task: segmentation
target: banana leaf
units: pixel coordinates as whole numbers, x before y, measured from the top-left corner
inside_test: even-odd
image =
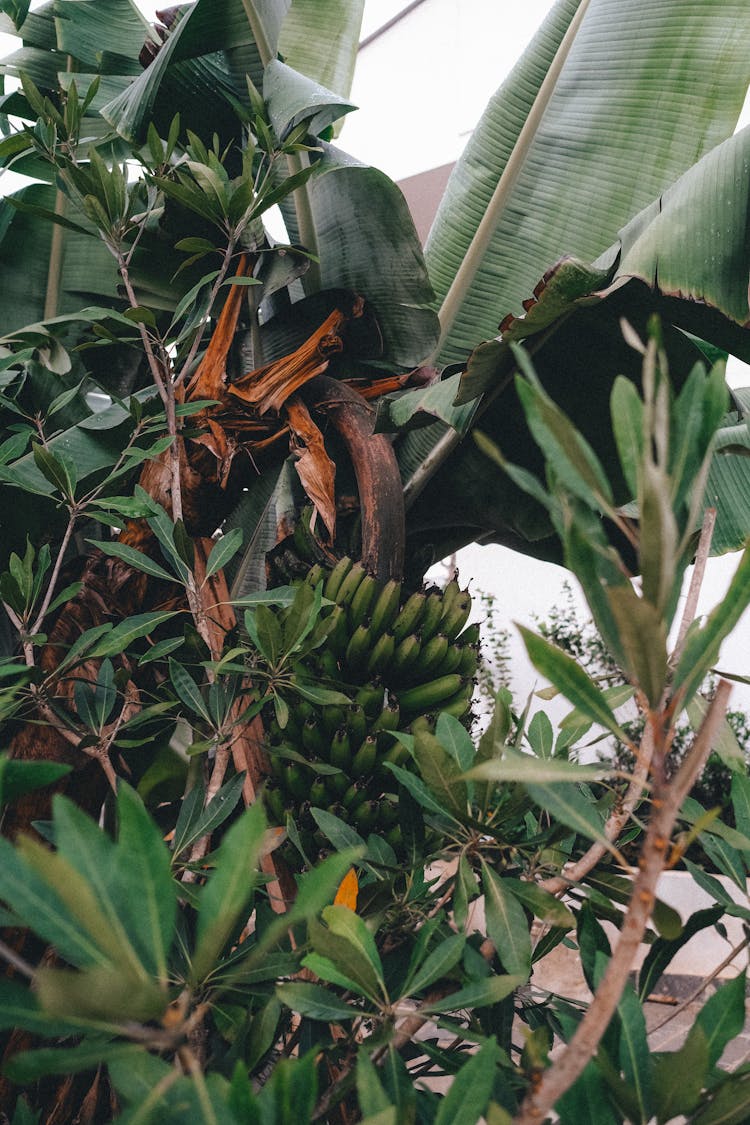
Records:
[[[510,77],[492,101],[454,171],[424,252],[441,313],[440,360],[466,369],[455,408],[482,393],[474,424],[488,433],[514,462],[540,471],[510,384],[515,367],[504,344],[492,339],[503,323],[503,340],[528,336],[542,381],[585,434],[588,430],[607,469],[614,471],[608,401],[612,379],[620,371],[638,379],[639,366],[623,347],[617,317],[625,315],[643,330],[648,313],[658,311],[670,322],[741,356],[747,356],[747,141],[743,136],[714,149],[733,129],[750,76],[747,53],[750,19],[743,5],[710,2],[695,12],[658,0],[641,21],[634,0],[615,6],[594,0],[586,4],[560,0]],[[399,460],[409,503],[413,548],[438,556],[471,539],[501,542],[543,557],[558,557],[547,518],[488,467],[469,438],[463,441],[443,422],[407,433],[399,443]],[[566,255],[582,261],[566,271],[563,285],[553,293],[554,263]],[[675,374],[685,376],[693,360],[673,334]],[[717,43],[728,70],[716,72]],[[424,392],[412,392],[415,414]]]

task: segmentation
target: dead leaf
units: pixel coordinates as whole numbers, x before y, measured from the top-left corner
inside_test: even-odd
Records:
[[[286,411],[291,433],[291,445],[296,458],[295,467],[305,491],[319,513],[328,531],[331,541],[335,539],[336,519],[335,488],[335,464],[327,454],[322,434],[302,401],[296,396],[286,402]]]
[[[355,869],[351,868],[344,877],[339,886],[334,901],[334,905],[342,905],[356,912],[359,886],[358,880]]]

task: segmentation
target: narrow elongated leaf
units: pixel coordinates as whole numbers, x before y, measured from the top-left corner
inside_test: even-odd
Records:
[[[531,967],[531,942],[529,928],[524,912],[518,900],[511,891],[505,888],[503,879],[483,862],[482,867],[482,882],[485,898],[485,909],[488,934],[494,945],[502,965],[509,973],[528,977]]]
[[[174,611],[157,611],[148,613],[134,615],[112,629],[103,640],[99,642],[88,655],[92,657],[103,657],[117,655],[125,651],[132,642],[155,631],[159,625],[172,618],[176,615]]]
[[[108,543],[97,540],[88,540],[96,545],[104,554],[121,559],[139,571],[172,583],[177,581],[176,577],[144,553],[128,546],[127,544],[114,542]]]
[[[600,816],[576,786],[569,784],[534,784],[526,783],[525,787],[536,804],[547,811],[553,819],[557,819],[585,837],[603,844],[612,852],[616,851],[613,846],[606,838],[603,832],[603,822]]]
[[[464,777],[468,779],[494,780],[500,782],[544,783],[585,781],[601,779],[610,771],[606,765],[582,765],[563,758],[542,759],[526,753],[522,753],[506,748],[503,758],[482,763],[469,770]]]
[[[489,977],[481,981],[470,984],[439,1001],[424,1006],[420,1009],[427,1014],[435,1014],[489,1006],[499,1003],[527,981],[527,975],[506,975]]]
[[[436,1125],[475,1125],[485,1111],[493,1088],[497,1072],[497,1067],[502,1054],[494,1037],[489,1037],[480,1048],[460,1069],[454,1077],[447,1095],[441,1102],[434,1120]]]
[[[262,804],[256,801],[227,832],[217,852],[215,867],[201,895],[199,907],[195,950],[192,963],[192,974],[199,982],[210,972],[237,924],[242,919],[254,892],[258,877],[257,867],[265,837],[266,822]]]
[[[130,928],[146,965],[154,975],[164,983],[167,979],[167,960],[173,938],[177,908],[177,887],[172,877],[169,854],[157,825],[148,814],[141,799],[133,788],[121,781],[118,791],[117,807],[118,817],[118,861],[119,881]]]
[[[672,939],[659,938],[652,945],[642,965],[638,979],[638,989],[641,1000],[645,1000],[655,988],[658,981],[676,954],[695,934],[715,924],[721,918],[723,911],[721,905],[694,912],[686,921],[680,935]]]
[[[627,744],[628,739],[615,718],[603,694],[578,664],[564,652],[524,627],[518,626],[530,659],[539,672],[552,682],[584,715],[605,727]]]
[[[207,562],[205,575],[207,579],[224,567],[229,560],[241,549],[243,538],[242,528],[235,528],[220,537],[212,548]]]
[[[678,1051],[661,1053],[653,1058],[653,1100],[658,1123],[668,1122],[695,1109],[709,1070],[709,1057],[705,1034],[702,1028],[696,1024],[691,1030],[686,1041]]]
[[[468,794],[465,781],[461,779],[461,768],[453,756],[444,749],[440,741],[436,736],[426,732],[419,732],[415,738],[413,755],[424,782],[442,807],[459,819],[467,815]]]
[[[640,1003],[631,985],[626,985],[618,1005],[621,1026],[620,1039],[620,1066],[626,1083],[634,1093],[640,1110],[640,1119],[645,1125],[652,1117],[652,1059],[647,1037],[645,1017]]]
[[[116,1042],[103,1038],[91,1037],[76,1047],[58,1048],[43,1048],[16,1055],[7,1065],[7,1072],[13,1081],[23,1085],[29,1084],[46,1075],[53,1074],[72,1074],[96,1068],[100,1063],[118,1060],[131,1060],[142,1053],[141,1045]]]
[[[745,1015],[746,973],[742,972],[732,980],[720,987],[704,1005],[696,1018],[696,1026],[701,1028],[705,1036],[710,1067],[716,1065],[729,1042],[740,1034],[744,1025]]]
[[[302,982],[291,982],[277,986],[276,995],[283,1004],[302,1015],[312,1019],[330,1022],[348,1021],[361,1015],[361,1009],[351,1006],[340,1000],[330,990],[318,985]]]
[[[466,941],[465,934],[455,934],[443,940],[440,944],[418,967],[414,975],[409,978],[404,988],[404,995],[416,995],[429,987],[452,970],[461,958]]]
[[[734,627],[750,601],[750,548],[746,548],[724,598],[715,608],[701,627],[690,634],[674,675],[673,690],[680,690],[685,702],[689,701],[702,682],[707,672],[717,661],[721,644],[724,639]]]
[[[569,929],[575,926],[575,917],[564,903],[532,881],[526,881],[507,876],[502,879],[504,889],[513,894],[525,908],[529,910],[533,915],[549,925]]]

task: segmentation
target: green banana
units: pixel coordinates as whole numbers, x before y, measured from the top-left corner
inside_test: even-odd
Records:
[[[452,673],[399,692],[399,702],[403,713],[425,712],[437,707],[445,700],[455,695],[464,684],[464,679],[457,673]]]
[[[366,799],[352,809],[349,815],[350,822],[362,836],[372,831],[378,821],[379,802],[371,799]]]
[[[331,739],[329,752],[330,758],[330,763],[342,770],[346,771],[350,768],[351,760],[351,744],[349,734],[347,728],[343,726],[336,731]]]
[[[331,737],[340,726],[344,725],[346,716],[346,710],[341,706],[335,704],[326,706],[322,710],[322,719],[325,734],[329,742]]]
[[[384,695],[384,689],[382,684],[377,678],[362,685],[355,694],[354,701],[362,707],[369,719],[380,713],[383,705]]]
[[[421,649],[421,642],[416,634],[410,633],[395,648],[389,671],[391,678],[399,679],[409,674],[412,669],[417,663]]]
[[[385,838],[386,841],[397,853],[403,844],[401,825],[397,823],[386,833]]]
[[[345,713],[346,719],[346,725],[349,732],[351,745],[359,745],[364,738],[367,732],[368,721],[364,710],[360,705],[355,703],[348,708]]]
[[[305,800],[308,794],[308,785],[306,773],[297,762],[287,762],[284,767],[281,779],[281,783],[286,790],[290,795],[298,800]]]
[[[315,589],[319,582],[326,580],[328,573],[320,563],[315,563],[308,571],[303,582]]]
[[[323,590],[323,596],[329,600],[334,601],[342,583],[354,564],[350,557],[344,557],[338,561],[329,574]]]
[[[465,645],[478,645],[481,640],[481,627],[478,622],[474,622],[466,627],[460,634],[457,639],[460,644]]]
[[[462,658],[463,649],[459,643],[449,643],[443,661],[433,670],[435,676],[441,676],[453,672],[458,671]]]
[[[364,567],[361,563],[355,563],[351,568],[343,580],[334,599],[338,605],[349,605],[360,584],[366,575],[366,571]]]
[[[419,629],[419,633],[423,644],[434,636],[440,626],[444,608],[442,594],[440,593],[431,593],[426,598],[424,609]]]
[[[478,652],[476,647],[472,645],[468,645],[461,649],[461,656],[456,670],[463,676],[472,677],[475,675],[478,664]]]
[[[436,726],[436,716],[431,713],[425,713],[418,716],[412,721],[408,727],[408,732],[415,735],[421,732],[434,733]]]
[[[398,820],[399,815],[398,804],[389,800],[381,800],[379,810],[379,825],[386,830],[393,826]]]
[[[347,774],[343,772],[334,774],[326,775],[325,782],[328,796],[322,807],[337,802],[346,791],[351,783],[350,779]]]
[[[369,610],[379,589],[379,582],[371,575],[366,572],[351,600],[349,608],[349,626],[352,631],[369,617]]]
[[[442,593],[443,601],[443,616],[446,616],[452,609],[457,597],[462,593],[457,577],[453,577],[445,586]]]
[[[391,694],[388,701],[377,718],[372,725],[371,732],[374,733],[381,731],[391,731],[397,729],[400,716],[400,706],[396,696]]]
[[[310,787],[310,801],[312,805],[317,807],[323,805],[327,802],[328,792],[324,779],[320,776],[316,776],[313,781]]]
[[[350,633],[346,610],[344,606],[335,605],[328,618],[329,628],[323,652],[328,651],[340,656],[345,652]]]
[[[341,803],[347,812],[360,803],[366,791],[366,785],[360,780],[355,780],[349,787],[341,799]]]
[[[427,599],[423,592],[418,591],[411,595],[396,617],[391,630],[398,645],[406,636],[415,632],[421,621]]]
[[[443,619],[441,623],[442,632],[451,640],[455,639],[467,623],[471,610],[471,598],[467,590],[457,598],[449,613]]]
[[[417,666],[420,676],[428,677],[436,673],[447,654],[450,642],[445,634],[439,633],[422,645],[419,660]]]
[[[356,779],[372,772],[376,762],[377,757],[378,741],[376,734],[371,733],[366,736],[353,758],[351,766],[351,775]]]
[[[326,740],[319,720],[311,717],[304,722],[302,729],[302,744],[305,750],[308,754],[316,757],[320,757],[324,755],[326,748]]]
[[[270,779],[266,783],[264,792],[265,796],[265,803],[270,815],[276,824],[283,824],[285,819],[285,810],[282,792],[279,784],[276,779]]]
[[[385,672],[393,660],[396,644],[392,633],[387,632],[382,634],[376,641],[369,655],[366,666],[368,675]],[[372,628],[369,628],[372,636]]]
[[[377,638],[382,634],[389,630],[397,615],[400,603],[401,591],[401,584],[392,578],[381,588],[375,600],[370,614],[371,630],[373,638]]]
[[[369,625],[362,623],[353,633],[347,646],[344,660],[348,673],[355,678],[365,672],[370,649],[370,636]]]

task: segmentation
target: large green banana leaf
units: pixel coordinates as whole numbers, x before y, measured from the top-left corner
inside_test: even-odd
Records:
[[[674,198],[667,191],[671,183],[732,132],[750,79],[750,13],[745,5],[721,0],[694,7],[667,0],[648,5],[648,19],[638,1],[560,0],[513,72],[488,107],[453,174],[427,244],[426,256],[441,315],[440,359],[465,366],[479,339],[493,338],[508,314],[520,315],[551,265],[567,254],[590,261],[601,256],[597,285],[637,277],[662,286],[666,296],[652,299],[634,282],[615,300],[614,293],[592,318],[563,306],[585,298],[586,284],[563,301],[544,328],[549,342],[534,341],[542,378],[580,426],[593,430],[605,455],[610,444],[607,388],[616,374],[619,328],[609,311],[616,306],[640,325],[647,310],[657,307],[677,324],[743,355],[747,349],[741,291],[747,289],[747,197],[738,150],[730,149],[687,180]],[[547,556],[556,554],[544,519],[491,471],[468,439],[456,450],[458,436],[442,423],[408,433],[400,443],[399,458],[411,507],[409,526],[416,544],[439,557],[459,541],[480,538],[503,542]],[[459,403],[482,391],[501,398],[479,404],[474,421],[524,464],[529,439],[511,390],[501,393],[513,373],[507,356],[493,344],[474,353]],[[690,217],[694,220],[689,237],[680,238]],[[449,535],[450,518],[464,521]],[[609,251],[619,228],[623,242]],[[667,274],[656,266],[663,253]],[[713,300],[720,312],[699,303]],[[633,362],[623,369],[638,376]],[[420,395],[413,393],[416,414]]]

